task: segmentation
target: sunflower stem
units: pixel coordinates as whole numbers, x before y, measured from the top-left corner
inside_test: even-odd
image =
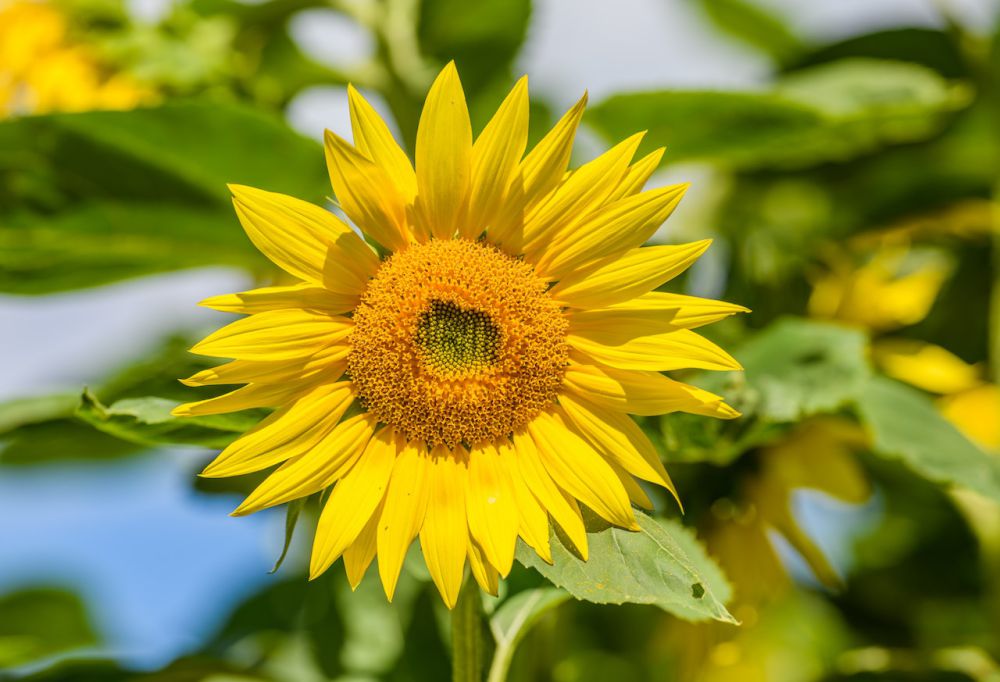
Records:
[[[457,603],[452,611],[452,626],[453,682],[482,682],[482,673],[484,669],[485,644],[484,631],[484,616],[482,599],[475,581],[467,578],[460,592]]]

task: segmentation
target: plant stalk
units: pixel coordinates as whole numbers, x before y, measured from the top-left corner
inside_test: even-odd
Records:
[[[466,579],[459,595],[457,603],[452,612],[452,646],[453,682],[482,682],[485,652],[484,617],[482,599],[475,581]]]

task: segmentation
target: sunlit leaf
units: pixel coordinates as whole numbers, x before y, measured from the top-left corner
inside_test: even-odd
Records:
[[[101,431],[130,442],[146,445],[169,444],[189,444],[215,448],[224,447],[259,421],[260,414],[242,412],[232,414],[191,417],[174,417],[170,413],[177,403],[172,400],[154,397],[124,399],[106,407],[89,391],[85,390],[76,414],[82,419]]]
[[[588,531],[589,559],[585,562],[564,546],[557,533],[552,536],[553,565],[547,564],[521,542],[516,555],[522,564],[535,569],[554,584],[565,589],[578,599],[605,604],[639,603],[652,604],[688,620],[716,619],[725,622],[736,622],[724,606],[732,594],[722,573],[690,531],[676,521],[652,518],[636,511],[641,530],[634,532],[612,527],[588,513]]]

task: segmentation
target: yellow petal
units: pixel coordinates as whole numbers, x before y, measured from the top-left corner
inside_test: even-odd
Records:
[[[331,383],[338,380],[346,367],[345,357],[337,357],[340,353],[324,354],[294,361],[281,361],[265,362],[246,360],[235,360],[200,371],[180,382],[188,386],[201,386],[248,383],[273,384],[309,380],[316,377],[317,373],[323,373],[324,380]],[[346,356],[349,348],[344,345],[342,355]]]
[[[236,321],[216,331],[194,346],[192,352],[207,356],[266,361],[301,359],[330,348],[347,337],[353,329],[354,323],[350,318],[332,315],[324,312],[299,309],[288,309],[260,313]]]
[[[291,458],[307,453],[332,431],[356,396],[351,382],[339,382],[332,384],[323,384],[270,415],[253,429],[226,447],[214,461],[207,466],[201,475],[207,477],[227,477],[258,471]]]
[[[588,100],[586,92],[581,98],[556,124],[525,157],[519,169],[523,182],[524,195],[530,200],[547,192],[562,180],[570,160],[576,132]]]
[[[376,536],[378,524],[380,520],[384,501],[382,502],[370,517],[367,523],[353,543],[345,550],[343,555],[346,574],[352,590],[356,590],[376,554]]]
[[[528,424],[528,430],[536,445],[539,458],[556,483],[564,490],[585,504],[607,521],[625,528],[638,529],[626,492],[609,465],[582,439],[574,433],[554,414],[543,412]]]
[[[278,406],[286,403],[308,390],[315,384],[315,378],[311,381],[294,381],[282,384],[265,383],[259,384],[253,383],[217,397],[183,404],[174,408],[171,413],[175,416],[199,416],[219,414],[257,408]]]
[[[319,443],[315,449],[286,462],[263,481],[233,513],[234,516],[245,515],[315,493],[331,485],[343,476],[353,466],[371,438],[376,424],[374,418],[367,414],[360,414],[343,421]]]
[[[527,544],[534,549],[539,556],[548,563],[552,563],[548,514],[531,491],[522,475],[517,462],[517,455],[513,443],[505,439],[498,444],[502,464],[507,470],[515,503],[515,507],[519,515],[518,532]]]
[[[740,414],[723,402],[723,398],[702,389],[673,380],[659,373],[624,370],[590,364],[572,364],[567,368],[563,388],[588,401],[612,410],[647,416],[665,414],[678,411],[721,418],[734,418]]]
[[[613,257],[600,261],[598,267],[576,273],[556,283],[549,292],[557,300],[571,307],[584,308],[605,307],[626,301],[651,291],[684,271],[707,250],[712,240],[703,240],[689,244],[652,246],[633,249],[619,257]]]
[[[334,487],[325,504],[317,525],[310,565],[310,580],[318,577],[353,543],[372,517],[383,498],[396,457],[397,445],[392,428],[384,427],[368,443],[362,455],[349,471]]]
[[[612,309],[646,313],[656,311],[673,311],[670,323],[677,327],[691,329],[715,322],[737,313],[749,312],[748,308],[734,303],[664,292],[650,292],[634,299],[613,305]]]
[[[612,463],[632,475],[662,486],[668,490],[677,498],[677,492],[653,445],[631,418],[620,412],[604,410],[570,394],[563,394],[560,398],[560,406],[564,417],[595,449]]]
[[[249,314],[293,308],[301,308],[319,310],[332,314],[344,313],[354,308],[360,300],[360,290],[355,293],[339,293],[310,284],[299,284],[290,286],[277,286],[260,288],[244,292],[215,296],[201,301],[200,305],[219,311],[243,314]]]
[[[575,547],[583,559],[587,559],[588,549],[586,532],[576,500],[565,493],[555,484],[539,457],[538,450],[531,435],[526,432],[514,432],[513,450],[516,454],[518,472],[533,495],[560,527]]]
[[[448,609],[455,607],[461,586],[468,547],[468,534],[466,516],[466,494],[468,463],[468,453],[460,446],[451,452],[444,445],[435,447],[427,457],[428,466],[427,489],[428,500],[425,517],[419,533],[422,552],[429,572]]]
[[[559,242],[540,253],[536,268],[541,276],[560,279],[572,276],[575,271],[603,258],[619,255],[642,244],[653,235],[662,223],[675,209],[689,184],[682,184],[647,191],[603,206],[577,225],[572,230],[561,232]]]
[[[417,191],[416,177],[411,163],[406,154],[393,137],[387,125],[375,110],[350,83],[348,89],[350,113],[354,138],[354,145],[361,154],[370,158],[374,163],[382,168],[393,183],[399,193],[407,203],[412,203]]]
[[[657,169],[666,149],[662,147],[647,155],[629,167],[624,177],[609,197],[608,202],[613,201],[636,194],[642,190],[645,184]]]
[[[378,569],[388,600],[392,600],[399,575],[407,550],[423,523],[428,499],[428,461],[423,445],[415,442],[406,444],[399,452],[385,497],[383,512],[377,530]]]
[[[482,549],[471,536],[468,543],[468,556],[470,567],[470,571],[477,582],[482,589],[493,596],[497,596],[499,584],[499,574],[496,568],[489,563]]]
[[[612,329],[601,330],[589,328],[585,332],[567,335],[567,340],[572,347],[599,362],[615,368],[656,371],[665,371],[689,368],[716,370],[739,370],[743,367],[719,346],[689,330],[681,329],[664,333],[656,333],[645,336],[634,336],[623,342],[623,337],[635,332]]]
[[[534,253],[549,246],[569,233],[608,198],[626,172],[630,161],[644,135],[640,133],[625,140],[603,154],[575,170],[548,195],[525,215],[523,233],[525,253],[534,260]]]
[[[515,254],[520,254],[523,243],[523,226],[525,209],[538,201],[562,180],[570,159],[575,135],[587,101],[585,93],[581,100],[565,114],[556,125],[525,157],[521,163],[500,212],[488,233],[491,242]]]
[[[419,122],[416,143],[416,170],[418,187],[417,212],[424,232],[441,239],[451,238],[463,222],[467,204],[472,166],[472,130],[464,93],[455,66],[452,61],[439,74],[428,93]]]
[[[325,147],[328,170],[335,194],[344,212],[364,233],[386,248],[393,251],[404,249],[409,242],[409,232],[407,228],[405,202],[384,170],[328,129],[325,133]]]
[[[493,225],[495,215],[501,207],[526,146],[528,129],[528,103],[527,78],[523,77],[517,83],[473,145],[472,154],[472,177],[468,216],[459,226],[459,235],[470,240],[477,238],[482,231]]]
[[[486,558],[504,576],[508,575],[513,562],[520,520],[508,469],[502,461],[502,453],[493,444],[484,444],[472,449],[469,456],[468,471],[468,488],[466,500],[470,533],[485,553]]]
[[[320,284],[333,291],[350,294],[360,292],[379,265],[378,256],[350,228],[327,210],[288,196],[239,185],[230,185],[237,214],[249,238],[262,253],[287,272],[305,281]]]
[[[654,505],[648,496],[633,476],[610,460],[608,463],[617,476],[625,490],[631,503],[639,507],[648,511],[653,509]]]

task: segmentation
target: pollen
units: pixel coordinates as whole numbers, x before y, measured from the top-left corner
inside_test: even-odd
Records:
[[[509,435],[555,401],[568,362],[567,321],[559,305],[547,293],[547,283],[536,275],[531,266],[481,242],[462,240],[432,240],[397,253],[385,260],[367,287],[355,312],[348,371],[361,401],[379,420],[403,431],[410,440],[421,440],[430,445],[471,445]]]

